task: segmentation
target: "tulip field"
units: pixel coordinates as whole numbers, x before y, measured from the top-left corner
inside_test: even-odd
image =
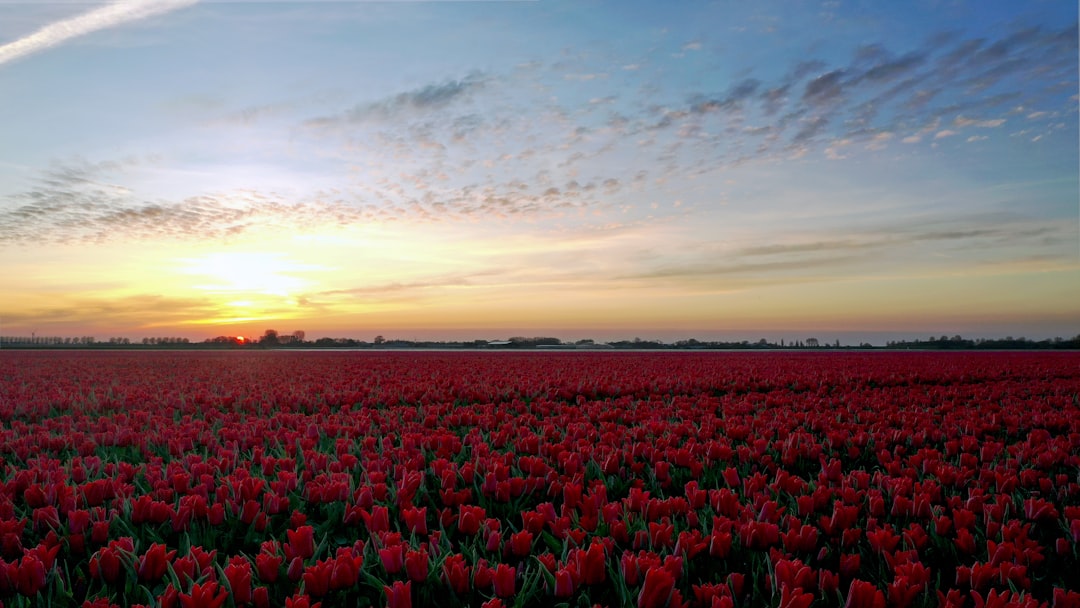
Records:
[[[0,351],[0,606],[120,607],[547,606],[726,607],[907,606],[1080,608],[1080,353],[754,352],[268,352]]]

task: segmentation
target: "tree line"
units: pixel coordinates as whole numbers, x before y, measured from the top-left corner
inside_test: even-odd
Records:
[[[501,349],[545,349],[549,348],[580,349],[605,348],[651,350],[852,350],[1039,350],[1080,349],[1080,335],[1068,339],[1059,337],[1042,340],[1032,340],[1022,337],[968,339],[957,335],[888,342],[884,347],[861,343],[857,346],[843,345],[837,340],[831,343],[813,338],[774,342],[763,338],[756,341],[703,341],[692,338],[670,342],[643,338],[605,342],[586,339],[563,341],[558,338],[542,336],[534,337],[516,336],[503,340],[432,341],[395,339],[377,335],[371,342],[345,337],[322,337],[315,340],[306,340],[306,332],[299,330],[285,334],[269,328],[260,337],[220,336],[206,339],[200,342],[181,337],[145,337],[138,341],[116,337],[101,341],[91,336],[73,337],[39,336],[0,336],[0,348],[138,348],[142,347],[236,349],[297,348],[380,348]]]

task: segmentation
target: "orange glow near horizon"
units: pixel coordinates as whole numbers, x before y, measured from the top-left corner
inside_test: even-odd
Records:
[[[677,242],[689,238],[666,227],[638,227],[605,240],[601,234],[579,239],[552,232],[550,240],[531,233],[487,235],[464,232],[460,226],[419,225],[407,227],[372,226],[291,237],[275,243],[275,250],[217,243],[163,245],[134,257],[122,246],[99,248],[94,259],[58,248],[53,255],[66,261],[44,276],[14,264],[9,298],[2,309],[3,334],[126,336],[184,335],[195,340],[240,333],[256,336],[270,328],[286,333],[303,329],[310,340],[328,336],[370,339],[379,334],[405,339],[500,338],[516,335],[626,339],[638,336],[672,339],[753,335],[761,337],[838,332],[1041,336],[1072,337],[1080,295],[1080,265],[1045,263],[1038,269],[984,266],[974,271],[939,261],[892,270],[846,265],[799,276],[784,270],[745,271],[726,260],[677,272],[635,254],[642,242]],[[116,270],[113,282],[90,283],[100,266]]]

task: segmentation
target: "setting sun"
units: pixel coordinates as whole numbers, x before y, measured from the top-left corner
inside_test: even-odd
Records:
[[[196,258],[181,259],[183,265],[182,272],[211,281],[193,286],[207,292],[234,294],[240,293],[284,297],[310,286],[312,281],[297,275],[317,268],[293,262],[283,253],[253,252],[215,252]],[[228,302],[234,306],[249,306],[252,302],[240,300]]]

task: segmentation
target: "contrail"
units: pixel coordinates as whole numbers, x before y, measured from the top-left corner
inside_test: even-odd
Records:
[[[30,54],[56,46],[68,40],[99,30],[169,12],[195,4],[199,0],[127,0],[113,3],[70,18],[46,25],[35,32],[13,42],[0,46],[0,65]]]

